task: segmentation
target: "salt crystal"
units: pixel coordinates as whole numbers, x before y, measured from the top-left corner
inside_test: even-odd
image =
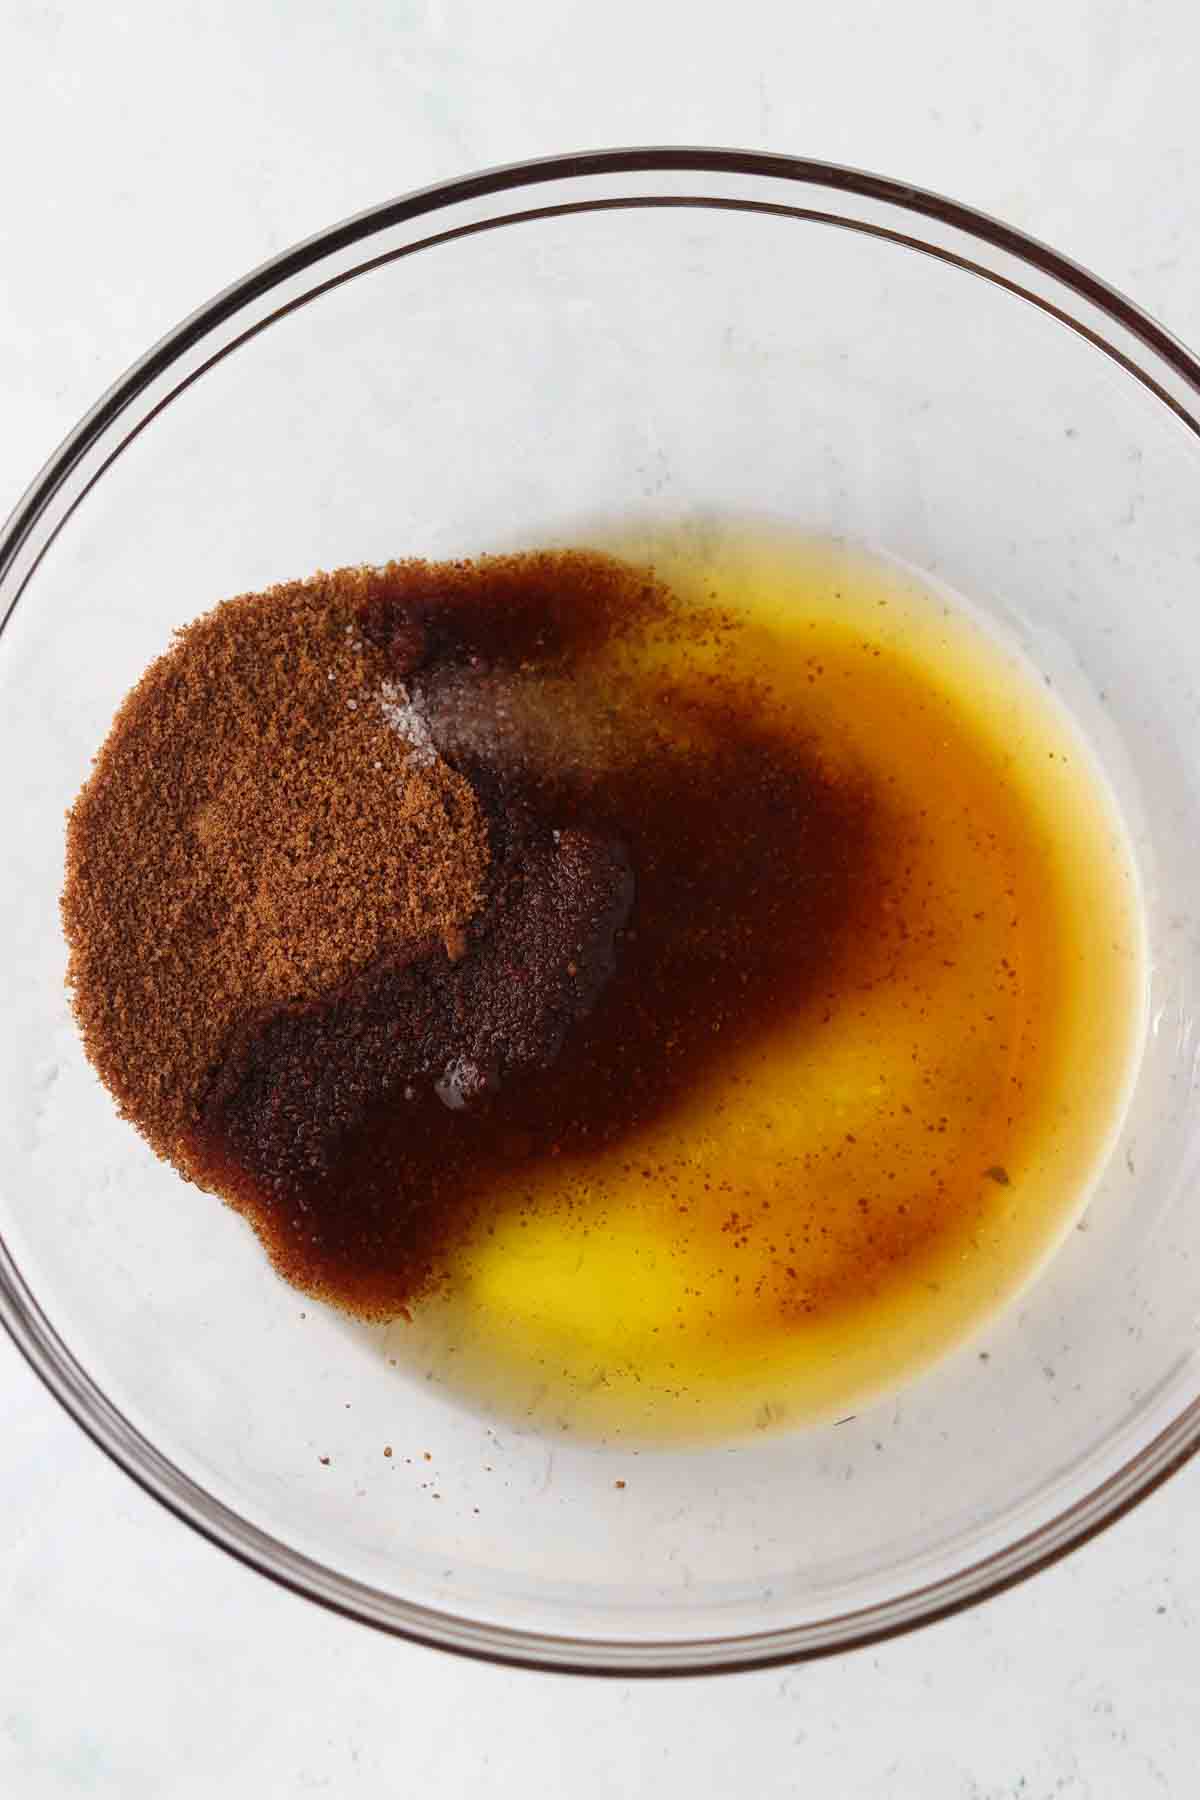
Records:
[[[411,746],[413,764],[419,767],[431,766],[437,760],[437,751],[427,722],[420,710],[411,699],[405,686],[399,682],[384,681],[379,688],[380,709],[387,724]]]

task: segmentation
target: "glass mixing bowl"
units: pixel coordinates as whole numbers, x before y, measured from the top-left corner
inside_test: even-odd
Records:
[[[675,148],[566,157],[470,177],[382,206],[291,250],[222,294],[155,347],[82,421],[19,505],[0,547],[0,838],[4,842],[0,1167],[0,1310],[17,1345],[78,1422],[143,1486],[212,1540],[294,1590],[382,1628],[465,1652],[547,1667],[635,1672],[717,1670],[832,1651],[928,1621],[1027,1575],[1119,1514],[1195,1451],[1200,1431],[1200,1135],[1196,1112],[1200,922],[1194,909],[1200,818],[1200,364],[1135,307],[1051,251],[966,208],[878,177],[782,157]],[[118,702],[171,632],[220,597],[341,564],[586,539],[590,520],[707,521],[742,513],[863,542],[942,577],[990,615],[1059,689],[1087,732],[1125,811],[1142,870],[1152,962],[1149,1045],[1119,1147],[1086,1215],[1046,1272],[987,1332],[898,1395],[838,1425],[710,1448],[633,1449],[565,1441],[475,1415],[436,1381],[391,1365],[379,1337],[307,1301],[275,1278],[243,1221],[163,1168],[119,1118],[83,1059],[65,1001],[58,915],[64,816]]]

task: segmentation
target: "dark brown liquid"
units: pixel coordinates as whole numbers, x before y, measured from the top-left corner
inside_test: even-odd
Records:
[[[389,652],[444,756],[474,783],[489,813],[496,875],[489,905],[454,964],[440,946],[404,945],[336,994],[251,1019],[214,1079],[198,1154],[208,1180],[250,1217],[280,1271],[299,1286],[362,1316],[395,1316],[438,1283],[461,1245],[493,1230],[555,1162],[599,1169],[683,1103],[715,1069],[801,1015],[818,1024],[857,990],[881,980],[915,921],[896,910],[897,836],[885,799],[862,768],[830,767],[812,738],[764,709],[761,674],[738,670],[738,621],[716,609],[680,608],[643,573],[595,556],[564,554],[453,568],[416,566],[398,575],[394,594],[362,621],[364,633]],[[697,1176],[687,1157],[645,1168],[646,1182],[686,1213]],[[925,1227],[902,1213],[879,1228],[878,1258],[910,1251]]]

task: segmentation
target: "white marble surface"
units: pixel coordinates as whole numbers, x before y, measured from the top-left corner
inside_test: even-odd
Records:
[[[505,7],[453,0],[113,0],[109,6],[1,0],[0,511],[109,380],[198,301],[289,241],[392,193],[498,160],[620,142],[712,142],[800,152],[887,171],[979,204],[1052,241],[1130,292],[1188,340],[1200,341],[1200,15],[1192,0],[1057,0],[1027,8],[976,0],[746,1],[708,17],[690,0],[518,0]],[[787,1672],[652,1685],[542,1677],[475,1666],[376,1637],[270,1587],[176,1525],[93,1449],[0,1342],[0,1792],[15,1798],[355,1794],[786,1795],[887,1796],[889,1800],[1094,1800],[1195,1793],[1200,1742],[1195,1680],[1200,1635],[1200,1463],[1067,1563],[983,1609],[877,1650]]]

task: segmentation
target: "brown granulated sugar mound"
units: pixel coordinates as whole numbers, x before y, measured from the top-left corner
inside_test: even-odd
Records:
[[[381,649],[359,633],[358,619],[391,587],[391,571],[355,568],[227,601],[182,630],[125,701],[68,820],[63,920],[69,947],[68,983],[88,1057],[118,1103],[156,1151],[193,1176],[188,1145],[206,1085],[238,1024],[257,1008],[312,999],[348,980],[398,944],[442,939],[452,960],[484,896],[489,865],[488,828],[469,782],[450,768],[418,732],[405,737],[403,698]]]

